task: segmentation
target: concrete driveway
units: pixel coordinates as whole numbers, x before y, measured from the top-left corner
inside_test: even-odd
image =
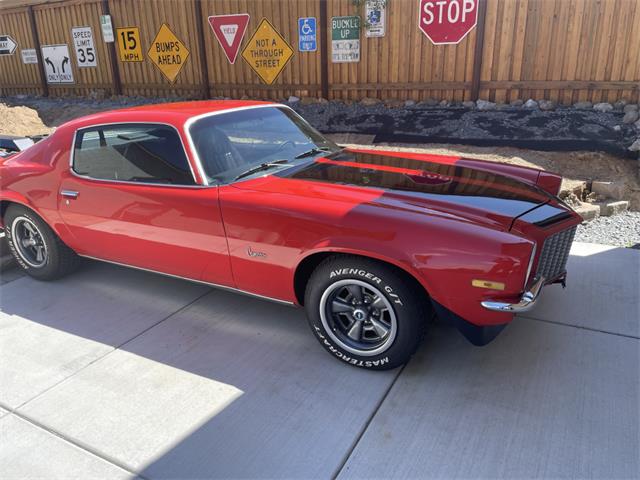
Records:
[[[76,274],[55,283],[42,283],[9,271],[2,275],[0,325],[0,473],[1,478],[221,478],[328,477],[513,478],[639,478],[640,279],[640,251],[576,243],[572,251],[568,289],[550,286],[534,312],[516,319],[495,342],[484,348],[471,347],[452,327],[436,323],[416,357],[405,368],[387,372],[367,372],[347,366],[327,355],[308,331],[303,311],[160,276],[93,262]]]

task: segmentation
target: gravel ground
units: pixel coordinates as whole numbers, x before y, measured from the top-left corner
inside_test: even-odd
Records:
[[[624,113],[621,109],[604,112],[593,110],[579,110],[571,107],[559,106],[553,111],[543,111],[537,108],[526,108],[507,105],[488,111],[465,107],[459,104],[443,106],[438,105],[432,106],[425,102],[398,108],[388,108],[385,104],[365,105],[358,103],[348,104],[338,101],[332,101],[327,103],[302,105],[300,101],[290,105],[323,133],[355,133],[376,135],[376,142],[415,141],[434,143],[467,143],[479,146],[516,146],[541,150],[588,150],[595,149],[623,156],[629,153],[626,149],[638,138],[637,128],[632,124],[623,124]]]
[[[623,247],[640,246],[640,212],[625,212],[625,213],[609,217],[599,217],[592,221],[579,226],[576,234],[575,241],[619,246]]]

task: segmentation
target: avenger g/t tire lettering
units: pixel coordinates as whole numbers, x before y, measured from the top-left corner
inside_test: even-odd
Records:
[[[60,277],[75,270],[80,263],[80,259],[75,252],[65,245],[51,228],[37,215],[31,210],[20,205],[12,205],[7,208],[4,217],[5,235],[12,253],[19,265],[31,276],[40,280],[52,280]]]
[[[305,294],[305,307],[312,332],[327,351],[339,359],[354,366],[379,370],[394,368],[407,362],[416,350],[424,336],[427,322],[427,299],[425,293],[394,268],[380,262],[360,257],[343,255],[328,258],[317,267],[309,279]]]

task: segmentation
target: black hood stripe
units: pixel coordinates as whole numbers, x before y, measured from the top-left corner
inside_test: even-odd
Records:
[[[422,160],[379,154],[345,151],[333,155],[329,155],[303,167],[283,171],[280,175],[294,179],[317,181],[431,195],[442,195],[464,197],[481,197],[530,203],[530,208],[550,200],[549,195],[536,187],[506,176],[464,166],[443,164]]]

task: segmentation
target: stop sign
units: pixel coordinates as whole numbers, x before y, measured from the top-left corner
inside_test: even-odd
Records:
[[[436,45],[445,44],[457,44],[474,28],[477,22],[479,0],[420,0],[419,23],[419,27],[426,36]]]

